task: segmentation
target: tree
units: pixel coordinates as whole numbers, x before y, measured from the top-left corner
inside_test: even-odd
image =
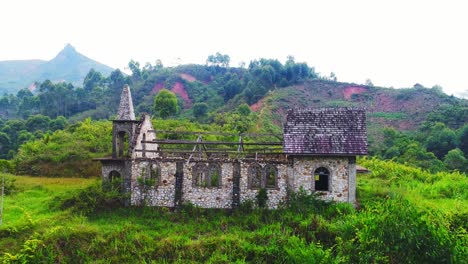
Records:
[[[49,129],[49,124],[51,121],[51,120],[48,116],[40,115],[41,114],[37,115],[31,116],[27,119],[26,124],[26,126],[30,132],[34,132],[38,130],[45,132]]]
[[[172,92],[166,89],[163,89],[159,91],[159,93],[155,96],[154,100],[153,107],[158,116],[164,119],[165,119],[178,113],[178,101],[176,95]]]
[[[366,79],[365,84],[365,85],[373,87],[374,85],[372,81],[370,80],[372,79]]]
[[[456,140],[457,140],[455,132],[448,128],[442,123],[437,123],[432,129],[429,136],[426,141],[426,146],[428,151],[433,152],[438,158],[442,160],[445,155],[452,149],[456,148]]]
[[[208,65],[222,67],[227,68],[229,67],[230,59],[229,55],[225,54],[224,55],[218,52],[214,55],[209,55],[206,61],[207,66]]]
[[[237,109],[237,112],[243,116],[249,116],[252,111],[251,110],[249,106],[245,103],[244,103],[240,105],[239,105]]]
[[[459,136],[459,146],[460,150],[464,153],[465,157],[467,157],[468,159],[468,124],[466,124],[460,129]]]
[[[104,79],[105,79],[100,72],[98,72],[93,69],[91,69],[86,76],[83,82],[83,87],[86,92],[91,92],[95,87],[100,86]]]
[[[132,72],[132,77],[134,77],[136,79],[140,79],[141,77],[141,71],[139,62],[137,62],[132,59],[128,64],[128,70],[129,68]]]
[[[198,119],[206,116],[207,115],[208,105],[205,103],[195,103],[193,107],[193,111],[194,117]]]
[[[451,150],[446,154],[444,158],[444,162],[448,169],[453,170],[457,170],[461,172],[468,172],[468,162],[466,158],[464,157],[463,153],[460,149],[456,148]]]
[[[11,147],[11,140],[10,138],[6,133],[0,132],[0,157],[6,157],[7,150],[8,151]]]
[[[224,90],[224,101],[227,102],[241,91],[241,83],[237,75],[233,75],[229,78],[231,79],[225,84],[223,88]]]

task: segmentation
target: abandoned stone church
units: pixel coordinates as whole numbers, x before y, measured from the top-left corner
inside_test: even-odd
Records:
[[[303,189],[309,192],[315,192],[325,200],[354,203],[356,186],[356,155],[367,155],[367,139],[365,113],[363,109],[346,108],[296,109],[288,112],[280,140],[273,142],[243,140],[251,135],[247,134],[235,135],[237,140],[229,142],[204,141],[203,137],[207,132],[185,132],[198,136],[197,140],[187,140],[165,139],[157,137],[158,133],[171,133],[154,129],[149,115],[145,114],[137,121],[135,117],[130,89],[127,85],[122,92],[117,119],[113,120],[112,143],[112,157],[101,158],[103,185],[118,181],[120,190],[130,195],[130,204],[135,205],[145,204],[152,206],[175,207],[184,203],[191,203],[197,206],[207,208],[233,208],[248,200],[254,200],[260,189],[265,189],[268,197],[267,203],[269,208],[275,208],[288,199],[288,191],[297,191]],[[164,149],[164,145],[175,146],[187,145],[191,148],[187,151],[174,151],[174,148]],[[260,146],[264,149],[254,149]]]

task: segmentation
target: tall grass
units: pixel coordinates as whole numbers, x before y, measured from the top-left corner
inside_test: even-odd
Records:
[[[0,255],[4,262],[118,263],[353,263],[464,263],[468,260],[466,232],[467,201],[465,189],[461,188],[466,182],[466,176],[454,173],[432,174],[398,164],[371,159],[366,159],[359,162],[372,170],[372,174],[358,176],[358,196],[361,206],[357,209],[348,204],[325,202],[303,192],[291,193],[289,202],[275,211],[255,207],[253,202],[244,204],[237,210],[202,209],[186,203],[179,212],[166,208],[134,207],[121,207],[114,203],[115,195],[103,193],[99,185],[92,180],[78,179],[15,177],[18,191],[6,197],[6,224],[0,228]],[[454,203],[461,204],[456,210],[444,205]]]

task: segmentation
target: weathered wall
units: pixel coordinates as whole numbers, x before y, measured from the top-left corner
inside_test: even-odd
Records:
[[[349,200],[349,191],[348,168],[348,158],[344,157],[293,157],[292,184],[291,188],[295,191],[299,191],[302,188],[307,191],[311,192],[315,190],[314,171],[320,167],[324,167],[328,169],[330,173],[329,186],[329,191],[319,191],[319,197],[326,200],[330,200],[346,202]]]
[[[277,177],[277,184],[276,188],[267,188],[267,194],[268,198],[267,203],[269,208],[277,208],[279,204],[285,201],[287,197],[288,165],[284,163],[274,163],[262,161],[257,162],[249,160],[250,161],[241,161],[241,167],[240,190],[240,197],[241,203],[249,200],[256,201],[256,197],[260,189],[253,189],[249,188],[249,169],[254,163],[260,165],[263,169],[267,164],[271,164],[277,167],[278,172]]]
[[[131,202],[132,205],[140,205],[144,204],[154,206],[174,207],[175,187],[175,181],[176,163],[171,161],[163,161],[159,159],[155,160],[143,159],[137,159],[132,165],[132,170],[131,187],[132,185]],[[145,186],[142,182],[142,177],[149,177],[150,171],[153,166],[158,166],[160,170],[160,177],[157,183],[152,186]]]
[[[154,132],[148,132],[153,129],[153,127],[149,115],[145,114],[142,118],[141,122],[139,125],[139,132],[134,140],[135,144],[134,149],[135,150],[132,155],[133,158],[142,158],[140,157],[154,158],[159,157],[157,153],[150,151],[156,151],[158,148],[158,144],[154,144],[142,143],[143,140],[148,141],[156,140],[156,136]],[[151,152],[144,152],[149,151]]]
[[[355,189],[355,178],[351,177],[353,168],[351,159],[343,157],[295,157],[287,161],[257,161],[249,159],[229,160],[216,160],[192,161],[188,163],[184,159],[146,158],[135,159],[131,166],[131,203],[135,205],[148,204],[146,205],[173,207],[176,193],[176,162],[180,162],[182,166],[183,178],[181,190],[182,194],[181,201],[191,203],[202,208],[232,208],[235,188],[234,179],[236,165],[240,168],[240,174],[238,190],[240,203],[250,200],[255,201],[259,190],[249,186],[250,168],[254,163],[263,168],[268,164],[275,166],[277,170],[276,187],[272,188],[266,188],[268,198],[267,203],[269,208],[276,208],[287,199],[287,192],[289,188],[294,191],[298,191],[302,188],[310,192],[315,191],[314,171],[320,167],[325,167],[330,171],[329,191],[319,191],[319,197],[323,199],[345,202],[354,202],[354,191],[349,191],[350,187]],[[213,187],[195,186],[193,179],[193,170],[198,163],[207,166],[212,163],[220,164],[221,170],[221,178],[219,187]],[[150,170],[158,165],[160,172],[159,182],[153,186],[143,186],[140,178],[149,177]]]
[[[212,162],[221,166],[221,182],[219,187],[209,187],[195,186],[193,183],[193,168],[199,162],[191,162],[187,165],[185,162],[184,166],[183,196],[183,201],[189,202],[197,206],[205,208],[231,208],[232,202],[233,178],[233,162],[224,162],[213,160]],[[208,166],[210,162],[201,162],[207,166]]]
[[[131,154],[133,149],[134,149],[133,140],[134,135],[135,137],[136,128],[138,124],[139,121],[125,120],[124,121],[118,120],[114,120],[113,122],[112,137],[112,157],[115,158],[119,158],[119,149],[123,149],[125,147],[120,145],[119,138],[119,133],[121,132],[125,132],[128,136],[128,148],[129,154]]]
[[[110,172],[115,171],[120,174],[122,181],[122,190],[125,194],[131,192],[131,182],[132,172],[131,168],[132,161],[128,159],[126,160],[115,160],[109,159],[111,160],[102,160],[102,178],[103,186],[108,186],[111,181],[110,176]]]

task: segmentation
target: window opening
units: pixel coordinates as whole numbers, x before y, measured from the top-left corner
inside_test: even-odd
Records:
[[[329,191],[329,180],[330,174],[329,170],[324,167],[320,167],[315,170],[314,174],[315,186],[315,190],[320,191]]]
[[[250,188],[254,189],[258,189],[262,187],[261,183],[262,181],[262,170],[260,165],[256,164],[252,164],[250,167],[249,178],[250,176]]]
[[[277,169],[275,166],[271,165],[267,165],[265,168],[265,188],[276,188],[277,186],[276,182],[277,174]]]
[[[129,152],[129,137],[128,133],[122,131],[118,133],[117,146],[117,154],[119,158],[125,157],[129,157],[130,153]]]
[[[210,164],[208,169],[208,173],[206,181],[208,187],[219,187],[221,184],[221,167],[217,164]]]

